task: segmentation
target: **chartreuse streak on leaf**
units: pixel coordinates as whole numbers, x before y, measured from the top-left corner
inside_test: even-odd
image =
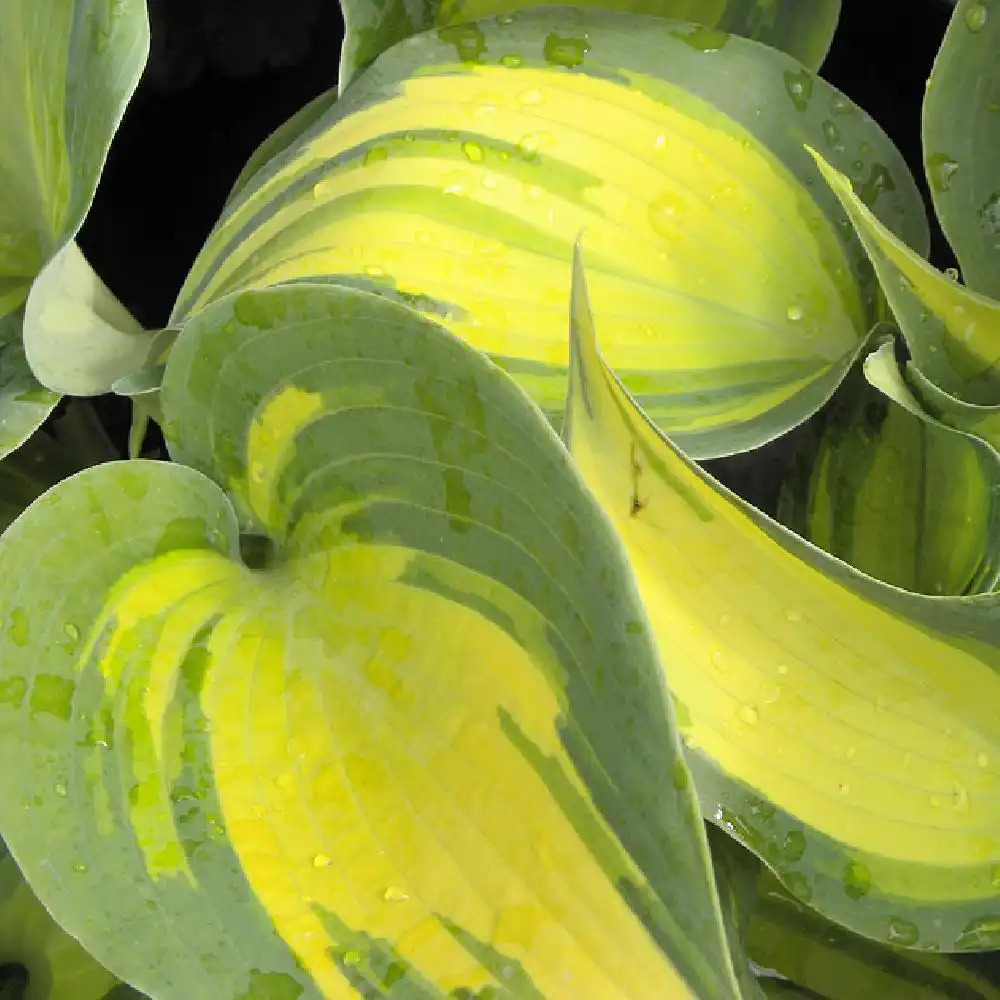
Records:
[[[0,630],[0,682],[26,685],[21,704],[0,703],[0,795],[38,795],[31,808],[2,814],[0,823],[47,907],[109,968],[159,1000],[243,1000],[261,995],[297,998],[501,996],[572,998],[584,990],[611,1000],[729,1000],[735,989],[700,822],[649,629],[620,545],[551,429],[506,375],[440,327],[384,297],[331,283],[299,284],[230,296],[185,324],[167,361],[161,401],[174,464],[138,461],[101,465],[61,483],[30,507],[0,540],[10,579],[0,581],[0,613],[23,610],[25,631]],[[29,711],[40,655],[70,622],[80,639],[46,656],[45,671],[74,685],[70,718]],[[264,570],[239,562],[238,522],[268,531],[274,551]]]
[[[565,313],[573,238],[584,227],[592,241],[593,301],[610,359],[648,414],[690,453],[703,457],[752,448],[795,426],[825,402],[851,363],[875,320],[873,272],[834,195],[816,181],[816,168],[802,145],[824,143],[824,121],[835,115],[842,137],[830,154],[838,165],[880,178],[871,195],[879,217],[917,247],[926,244],[926,224],[915,184],[888,138],[840,94],[785,55],[735,36],[710,53],[691,44],[691,25],[595,9],[541,8],[455,27],[484,41],[481,60],[462,60],[449,36],[430,31],[384,53],[375,72],[364,74],[234,195],[196,261],[175,304],[171,322],[179,324],[210,302],[236,290],[296,280],[330,279],[366,285],[432,316],[508,371],[553,419],[561,419],[567,380]],[[542,38],[587,37],[586,59],[570,73],[546,59]],[[809,106],[790,121],[782,110],[807,90]],[[733,78],[753,80],[753,87],[732,88]]]
[[[809,545],[727,491],[677,451],[643,416],[598,353],[578,256],[573,299],[573,367],[566,425],[571,451],[582,475],[618,529],[659,641],[666,678],[675,698],[687,708],[680,724],[704,813],[761,855],[791,889],[826,915],[871,937],[924,947],[979,948],[992,939],[1000,906],[994,875],[1000,868],[1000,598],[927,598],[886,586]]]

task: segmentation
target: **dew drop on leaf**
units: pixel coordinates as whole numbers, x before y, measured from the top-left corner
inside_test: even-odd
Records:
[[[919,930],[913,922],[900,917],[890,917],[887,933],[887,940],[892,943],[903,946],[911,946],[916,944],[919,939]]]
[[[790,304],[786,309],[786,316],[789,321],[796,322],[802,320],[804,314],[801,306],[794,304]]]
[[[843,883],[845,893],[852,899],[859,899],[870,891],[872,884],[871,874],[866,865],[857,861],[851,861],[845,868],[843,872]]]
[[[759,720],[759,711],[755,705],[750,704],[746,704],[740,706],[737,712],[737,716],[741,722],[749,726],[756,725]]]
[[[952,180],[959,166],[957,162],[947,154],[939,152],[930,155],[927,159],[927,164],[929,179],[934,190],[941,193],[947,192],[950,188]]]
[[[801,831],[793,830],[787,833],[782,842],[782,851],[785,857],[791,861],[796,861],[800,859],[805,852],[806,846],[806,840],[804,835]]]
[[[969,31],[973,33],[978,33],[984,28],[988,20],[988,11],[985,3],[980,0],[968,6],[964,14],[964,21]]]
[[[403,889],[395,886],[389,886],[384,890],[383,897],[384,901],[388,903],[400,903],[408,901],[410,897],[408,893]]]
[[[313,867],[317,869],[322,869],[330,867],[332,864],[332,860],[327,854],[319,853],[312,858]]]

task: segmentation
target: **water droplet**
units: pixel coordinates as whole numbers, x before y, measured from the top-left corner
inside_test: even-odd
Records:
[[[797,322],[802,320],[804,313],[802,307],[796,304],[789,304],[786,309],[786,316],[789,321],[793,322]]]
[[[829,120],[825,120],[822,125],[823,133],[827,143],[830,148],[836,148],[841,140],[841,134],[839,129],[833,121]]]
[[[856,754],[856,747],[853,745],[851,745],[846,748],[845,753],[845,757],[850,760],[854,758]]]
[[[851,899],[859,899],[870,891],[872,884],[872,878],[869,869],[862,862],[854,861],[844,867],[843,876],[844,891]]]
[[[671,774],[673,786],[676,790],[681,791],[687,788],[690,782],[689,773],[682,757],[678,757],[671,769]]]
[[[895,190],[896,186],[889,171],[884,165],[876,163],[871,166],[869,176],[861,186],[858,193],[859,197],[865,205],[869,207],[873,206],[882,193]]]
[[[838,792],[842,795],[850,795],[850,785],[847,781],[838,783]]]
[[[383,898],[386,903],[400,903],[408,901],[410,898],[409,894],[403,889],[395,886],[388,886],[383,893]]]
[[[793,870],[781,872],[781,879],[787,888],[793,895],[802,900],[807,902],[811,899],[813,892],[812,887],[807,878],[803,873]]]
[[[759,711],[755,705],[750,704],[746,704],[740,706],[737,712],[737,716],[741,722],[749,726],[755,726],[759,720]]]
[[[77,861],[73,863],[72,868],[74,872],[82,874],[87,872],[88,869],[86,864],[82,861]]]
[[[544,54],[547,61],[568,68],[572,68],[582,65],[585,55],[591,47],[587,38],[563,37],[551,32],[546,38],[544,44]]]
[[[796,609],[788,609],[785,613],[786,620],[792,623],[798,623],[802,621],[802,615],[800,611]]]
[[[666,194],[650,202],[647,214],[650,225],[659,235],[669,238],[677,238],[677,221],[682,209],[681,204],[672,195]]]
[[[658,150],[662,150],[667,144],[667,140],[665,135],[659,134],[654,141],[654,148]]]
[[[263,482],[266,474],[265,468],[262,462],[257,461],[252,463],[251,468],[251,478],[258,483]]]
[[[521,57],[515,54],[506,54],[500,57],[500,64],[507,68],[515,68],[520,67],[523,61]]]
[[[377,146],[369,149],[365,154],[363,158],[363,164],[366,166],[379,162],[387,160],[388,156],[388,151],[386,147],[382,146]]]
[[[344,952],[342,960],[345,966],[356,966],[361,963],[363,956],[361,952],[356,950],[349,950]]]
[[[785,71],[784,76],[785,89],[797,110],[803,112],[807,110],[809,101],[812,97],[814,81],[808,70],[804,69],[797,73],[790,71]]]
[[[806,849],[806,839],[803,833],[797,830],[791,830],[785,836],[782,843],[782,851],[785,857],[790,861],[797,861],[802,857]]]
[[[888,926],[887,938],[890,942],[903,946],[911,946],[916,944],[919,939],[919,930],[913,922],[900,917],[891,917]]]
[[[978,216],[980,226],[987,235],[993,237],[1000,235],[1000,192],[994,192],[979,209]]]
[[[990,764],[990,757],[984,752],[980,751],[976,756],[976,763],[978,767],[985,768]]]
[[[67,796],[68,792],[66,785],[61,782],[54,783],[53,789],[54,793],[59,797],[65,798]]]
[[[784,676],[788,674],[789,668],[787,664],[783,663],[779,663],[776,668],[777,674]]]
[[[711,653],[710,660],[712,664],[717,670],[724,671],[727,665],[725,654],[721,651],[717,650]]]
[[[80,638],[80,630],[75,624],[71,622],[64,623],[64,632],[68,639],[74,644],[78,642]]]
[[[964,14],[964,19],[966,26],[971,33],[978,33],[986,26],[988,19],[988,10],[986,4],[980,0],[968,6]]]
[[[927,158],[927,168],[932,187],[937,191],[942,193],[947,192],[950,188],[952,180],[959,166],[957,162],[947,154],[939,152],[931,155]]]
[[[332,864],[332,860],[327,854],[319,853],[312,858],[313,867],[320,869],[329,868]]]
[[[523,91],[518,95],[518,102],[524,105],[531,106],[540,104],[543,100],[543,96],[539,90],[535,89]]]
[[[515,14],[512,12],[505,12],[498,15],[496,19],[498,24],[503,25],[509,25],[515,22]]]
[[[465,156],[472,162],[482,162],[485,156],[484,150],[480,144],[474,141],[469,140],[462,143],[461,148]]]

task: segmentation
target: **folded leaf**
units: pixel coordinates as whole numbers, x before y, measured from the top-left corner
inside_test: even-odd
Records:
[[[792,530],[869,575],[902,588],[928,594],[963,594],[992,590],[1000,574],[1000,457],[983,443],[942,425],[925,413],[906,388],[895,360],[893,341],[887,340],[844,380],[827,411],[799,446],[784,481],[777,519]]]
[[[739,37],[710,36],[694,25],[595,9],[539,8],[415,36],[389,50],[289,148],[253,176],[230,202],[188,277],[172,315],[176,324],[224,293],[247,287],[336,275],[403,299],[447,327],[509,371],[548,414],[561,418],[567,379],[566,309],[573,239],[585,229],[593,270],[592,291],[610,359],[651,417],[691,453],[702,457],[749,449],[788,430],[822,405],[850,365],[875,318],[875,276],[835,197],[821,182],[803,144],[823,145],[843,168],[856,170],[879,217],[921,250],[926,244],[926,224],[917,189],[902,159],[883,133],[847,99],[786,55]],[[553,55],[552,39],[586,39],[579,62]]]
[[[26,357],[33,373],[43,385],[54,391],[78,396],[99,395],[107,392],[114,383],[144,368],[152,356],[162,334],[158,331],[144,331],[108,289],[91,267],[74,241],[69,241],[45,266],[32,285],[25,309],[23,332]]]
[[[936,214],[957,256],[965,282],[978,293],[1000,298],[1000,99],[1000,64],[996,58],[1000,40],[1000,19],[985,0],[958,0],[929,78],[923,103],[922,126],[924,161]]]
[[[807,4],[797,0],[607,0],[582,0],[576,7],[593,7],[694,22],[705,27],[692,38],[692,44],[709,48],[719,43],[721,34],[732,33],[754,39],[789,53],[812,70],[818,69],[828,50],[840,13],[841,0],[813,0]],[[376,58],[399,41],[434,27],[452,27],[493,15],[515,18],[523,8],[535,6],[530,0],[436,0],[418,5],[410,0],[340,0],[346,27],[340,67],[340,87],[341,93]],[[546,44],[570,66],[589,49],[586,38],[551,38]]]
[[[870,937],[910,947],[963,950],[997,946],[1000,893],[1000,597],[934,598],[904,592],[874,580],[806,542],[727,491],[685,457],[647,420],[598,354],[579,258],[573,300],[574,362],[566,425],[571,452],[585,480],[620,532],[656,635],[704,815],[756,852],[792,892],[832,919]]]
[[[96,962],[71,936],[61,929],[33,894],[2,841],[0,841],[0,996],[36,1000],[142,1000],[141,995],[117,982],[113,976]]]
[[[229,297],[185,325],[168,360],[161,399],[173,464],[139,461],[101,465],[55,487],[16,521],[2,538],[0,678],[10,696],[0,703],[0,795],[2,832],[44,903],[104,964],[158,1000],[477,996],[731,1000],[735,986],[708,862],[704,831],[678,743],[651,633],[618,541],[551,429],[510,380],[475,352],[408,308],[348,287],[304,284]],[[244,543],[255,569],[240,561],[237,518],[222,485],[257,538]]]
[[[844,205],[875,266],[888,302],[900,325],[917,367],[938,387],[966,401],[983,404],[1000,403],[1000,303],[964,287],[936,269],[897,239],[872,213],[853,190],[849,179],[812,151],[821,172]]]

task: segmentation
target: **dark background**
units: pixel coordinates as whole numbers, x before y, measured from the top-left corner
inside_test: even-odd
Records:
[[[152,40],[150,62],[112,146],[93,207],[78,238],[85,255],[126,307],[147,327],[163,326],[186,273],[220,212],[229,189],[254,149],[273,131],[313,97],[336,84],[343,25],[337,0],[149,0]],[[821,74],[871,114],[897,144],[926,191],[920,151],[920,108],[925,82],[950,14],[948,0],[843,0],[841,23]],[[768,449],[709,464],[715,474],[764,509],[773,509],[777,486],[789,449],[789,441]],[[127,401],[107,398],[96,404],[115,441],[124,442],[129,418]],[[932,261],[941,268],[955,263],[938,229],[933,230]]]

